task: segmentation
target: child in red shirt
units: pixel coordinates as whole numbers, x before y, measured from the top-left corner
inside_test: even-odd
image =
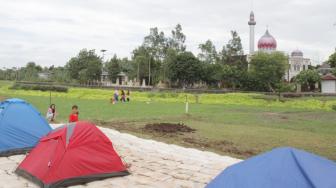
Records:
[[[69,117],[69,121],[70,123],[73,122],[77,122],[78,120],[78,114],[79,114],[78,110],[78,106],[77,105],[73,105],[75,106],[72,106],[72,111]]]

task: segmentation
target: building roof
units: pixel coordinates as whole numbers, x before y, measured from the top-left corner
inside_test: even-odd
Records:
[[[336,77],[335,76],[331,74],[328,74],[324,76],[323,75],[321,79],[324,80],[336,80]]]
[[[292,57],[303,57],[303,52],[297,49],[298,50],[294,50],[291,54]]]
[[[259,39],[258,44],[258,48],[261,49],[267,49],[276,50],[277,46],[277,43],[274,37],[270,34],[268,30],[266,30],[265,34]]]

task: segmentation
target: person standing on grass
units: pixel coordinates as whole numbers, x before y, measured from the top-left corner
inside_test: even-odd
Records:
[[[126,102],[125,90],[124,92],[124,90],[121,90],[121,102]]]
[[[48,109],[46,116],[46,118],[49,122],[53,122],[55,121],[56,113],[56,108],[55,104],[51,104],[49,108]]]
[[[131,91],[127,90],[126,97],[127,102],[130,102],[130,92]]]
[[[69,121],[70,123],[73,122],[77,122],[78,120],[79,111],[78,110],[78,106],[77,105],[73,105],[72,107],[72,111],[69,117]]]
[[[114,103],[113,104],[119,101],[119,97],[118,90],[115,90],[114,95],[114,102],[113,100]]]

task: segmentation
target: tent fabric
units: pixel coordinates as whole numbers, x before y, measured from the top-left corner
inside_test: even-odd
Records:
[[[33,106],[23,100],[19,99],[10,99],[0,102],[0,156],[9,156],[15,154],[22,154],[30,150],[37,144],[41,137],[45,136],[51,130],[52,130],[49,124]]]
[[[115,151],[111,142],[94,124],[87,122],[75,122],[54,130],[40,140],[40,142],[17,168],[16,173],[34,181],[42,187],[54,187],[67,186],[115,176],[123,176],[129,174],[121,159]]]
[[[207,188],[285,188],[332,188],[336,187],[336,163],[327,159],[321,157],[301,150],[286,147],[288,148],[281,148],[275,149],[269,152],[246,160],[233,166],[229,167],[220,174],[211,182],[207,186]]]

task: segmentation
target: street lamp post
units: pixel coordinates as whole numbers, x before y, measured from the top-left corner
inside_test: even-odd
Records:
[[[102,54],[102,58],[103,64],[102,68],[101,83],[101,85],[104,80],[103,71],[104,73],[104,67],[106,66],[106,62],[104,62],[105,52],[108,50],[104,49],[101,49]]]
[[[101,51],[103,56],[102,57],[103,61],[104,60],[105,52],[108,50],[102,49]]]
[[[148,86],[150,86],[151,82],[151,58],[149,58],[149,80],[148,78],[149,82],[148,80]]]

